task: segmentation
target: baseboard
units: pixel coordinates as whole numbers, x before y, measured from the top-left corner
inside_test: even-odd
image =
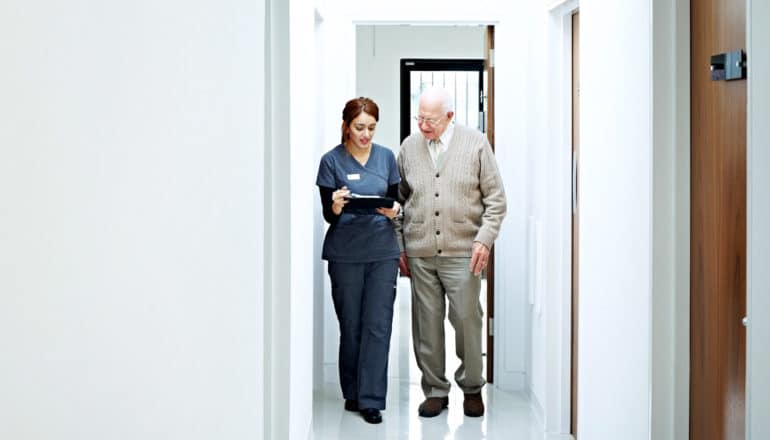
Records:
[[[545,430],[545,421],[544,408],[535,394],[531,392],[531,387],[527,387],[526,392],[529,398],[532,411],[535,418],[535,424]],[[571,434],[567,433],[552,433],[546,432],[544,436],[544,440],[575,440]]]
[[[526,377],[525,373],[516,371],[505,372],[496,370],[495,372],[494,385],[501,390],[512,392],[526,392],[527,388],[526,385]]]
[[[323,379],[324,383],[336,383],[338,380],[338,368],[336,363],[327,363],[323,365]]]
[[[545,424],[544,409],[542,405],[539,401],[536,395],[532,392],[531,387],[528,387],[526,391],[530,401],[531,408],[535,417],[537,425],[545,429]]]

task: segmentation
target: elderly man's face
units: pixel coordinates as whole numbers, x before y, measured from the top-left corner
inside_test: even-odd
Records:
[[[439,138],[445,131],[453,116],[453,112],[443,113],[441,102],[433,100],[422,99],[419,104],[417,120],[420,131],[427,140],[434,140]]]

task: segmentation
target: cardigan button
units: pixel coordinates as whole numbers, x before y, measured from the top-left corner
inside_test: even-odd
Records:
[[[439,192],[435,193],[435,197],[439,197],[439,193],[437,193]]]
[[[436,173],[435,177],[438,178],[439,178],[439,173]]]
[[[439,216],[439,211],[436,211],[435,214],[435,216]]]
[[[436,231],[436,235],[440,235],[440,231]]]
[[[443,253],[442,252],[442,250],[440,249],[436,252],[439,254]]]

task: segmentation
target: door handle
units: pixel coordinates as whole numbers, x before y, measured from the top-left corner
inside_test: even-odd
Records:
[[[744,327],[747,327],[748,325],[748,317],[746,316],[744,316],[742,320],[742,323]]]

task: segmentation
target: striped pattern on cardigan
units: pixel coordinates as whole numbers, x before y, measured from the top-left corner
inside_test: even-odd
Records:
[[[404,140],[397,160],[400,173],[399,197],[404,209],[403,221],[399,228],[399,244],[409,257],[471,257],[472,242],[478,241],[490,248],[497,237],[506,212],[506,199],[503,185],[493,153],[485,136],[479,131],[455,124],[453,136],[439,168],[434,167],[426,142],[421,133],[414,133]]]

